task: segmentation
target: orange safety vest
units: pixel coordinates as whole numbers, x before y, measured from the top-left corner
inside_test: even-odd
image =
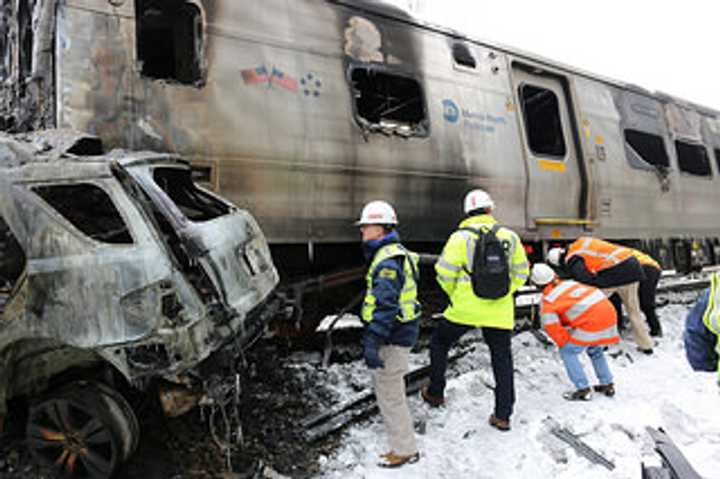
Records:
[[[602,291],[597,288],[570,280],[564,281],[556,280],[545,287],[542,298],[541,315],[541,321],[544,329],[561,348],[568,342],[584,346],[592,346],[616,343],[620,340],[617,328],[617,318],[615,310],[612,304]]]
[[[633,256],[637,258],[641,265],[648,265],[660,270],[662,269],[657,261],[655,261],[652,257],[645,253],[639,250],[631,248],[628,248]]]
[[[569,246],[565,260],[567,264],[573,256],[581,256],[584,260],[587,269],[592,273],[596,273],[602,270],[613,266],[632,256],[631,249],[598,239],[589,237],[580,237]]]

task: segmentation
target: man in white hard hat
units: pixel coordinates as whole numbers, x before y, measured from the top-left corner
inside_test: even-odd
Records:
[[[638,293],[640,284],[645,278],[641,264],[629,248],[593,237],[580,237],[565,249],[561,248],[554,248],[549,251],[547,257],[549,263],[564,270],[576,281],[599,288],[609,297],[616,293],[621,297],[622,303],[626,306],[632,327],[635,341],[639,350],[648,355],[653,353],[654,343],[648,332],[648,328],[642,317]]]
[[[429,386],[421,391],[422,398],[430,405],[436,407],[444,404],[445,376],[449,349],[468,331],[481,327],[485,341],[489,346],[493,373],[496,385],[494,410],[488,419],[491,426],[503,431],[510,431],[510,418],[515,400],[511,338],[514,325],[514,306],[513,293],[526,282],[529,274],[529,267],[524,248],[518,235],[506,227],[499,225],[492,215],[495,203],[487,192],[477,189],[467,193],[464,202],[464,211],[467,217],[459,224],[459,229],[450,236],[436,265],[437,281],[449,298],[451,304],[444,312],[433,333],[430,346],[431,369]],[[502,245],[493,255],[480,258],[477,247],[479,245]],[[479,259],[485,260],[484,266],[489,266],[492,261],[496,261],[492,269],[501,272],[493,279],[482,281],[481,277],[491,278],[480,265]]]
[[[541,321],[544,329],[557,345],[568,376],[575,387],[574,391],[568,392],[562,395],[567,401],[591,400],[591,388],[579,358],[580,353],[586,352],[590,358],[599,383],[593,389],[611,398],[615,393],[613,378],[605,357],[603,347],[618,342],[617,317],[613,305],[603,293],[597,288],[571,280],[561,281],[547,264],[539,263],[533,266],[530,279],[532,283],[543,289],[541,301]]]
[[[399,235],[395,229],[398,223],[395,212],[391,205],[383,201],[372,201],[363,208],[360,220],[356,222],[361,231],[363,252],[369,265],[366,281],[367,289],[361,315],[365,325],[365,330],[363,342],[365,362],[372,372],[377,400],[389,437],[390,450],[381,456],[380,467],[396,468],[419,460],[412,420],[407,402],[404,378],[409,369],[408,360],[410,350],[415,343],[419,332],[420,305],[417,300],[418,276],[418,255],[409,251],[401,245]]]

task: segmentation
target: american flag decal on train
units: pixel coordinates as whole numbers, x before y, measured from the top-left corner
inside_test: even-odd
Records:
[[[254,85],[260,83],[265,83],[269,81],[270,77],[269,77],[267,68],[265,66],[261,66],[253,69],[242,70],[241,73],[243,80],[246,85]]]

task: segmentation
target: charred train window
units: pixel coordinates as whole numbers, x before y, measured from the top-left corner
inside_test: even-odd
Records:
[[[715,149],[714,152],[717,166],[718,170],[718,173],[720,173],[720,149]]]
[[[14,287],[25,268],[26,258],[24,252],[12,231],[0,215],[0,312],[4,309],[4,305],[8,299]]]
[[[520,98],[524,114],[527,137],[529,146],[532,152],[538,155],[543,155],[555,157],[564,157],[566,153],[566,146],[563,131],[558,99],[554,92],[544,88],[524,84],[520,89]]]
[[[133,240],[123,219],[107,193],[97,186],[89,184],[74,184],[70,185],[56,185],[36,187],[32,190],[82,233],[97,241],[113,244],[132,244]]]
[[[230,209],[227,205],[208,193],[198,188],[192,181],[190,170],[174,168],[157,168],[154,172],[154,180],[189,220],[198,222],[211,220],[229,213]]]
[[[669,159],[662,136],[647,133],[635,130],[625,130],[626,149],[630,163],[634,166],[636,165],[641,166],[645,164],[651,165],[655,167],[665,168],[669,167]]]
[[[358,67],[352,70],[351,75],[357,118],[359,123],[365,130],[374,131],[408,137],[413,136],[427,136],[428,129],[423,91],[419,83],[414,79],[370,68]]]
[[[476,61],[466,44],[460,43],[455,43],[452,48],[453,56],[454,60],[456,64],[461,66],[473,69],[476,68]]]
[[[675,141],[678,158],[678,164],[680,171],[693,175],[700,176],[711,176],[711,169],[708,154],[706,149],[703,145],[684,142],[682,141]]]
[[[137,48],[142,74],[150,78],[172,80],[187,84],[194,84],[202,79],[201,65],[202,49],[202,18],[200,10],[195,5],[174,0],[136,0],[137,24]]]

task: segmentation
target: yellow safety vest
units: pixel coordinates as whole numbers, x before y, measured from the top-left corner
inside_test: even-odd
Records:
[[[416,253],[411,252],[399,244],[393,243],[381,247],[376,253],[366,275],[367,291],[361,313],[362,320],[369,322],[372,321],[374,312],[376,307],[376,299],[373,293],[373,277],[380,263],[390,258],[401,256],[404,258],[403,262],[404,284],[399,299],[401,313],[396,319],[402,322],[407,322],[415,320],[419,316],[420,306],[417,300],[417,286],[416,277],[418,273],[419,257]]]
[[[720,273],[714,273],[711,278],[711,286],[708,304],[703,317],[703,321],[706,327],[716,335],[718,336],[718,340],[716,350],[720,356]],[[720,375],[720,361],[718,361],[718,372]]]
[[[529,275],[529,264],[520,238],[511,230],[501,226],[496,233],[497,238],[508,242],[510,246],[508,256],[511,284],[509,293],[500,299],[486,299],[477,297],[473,292],[470,274],[467,273],[472,267],[477,235],[468,231],[458,230],[450,236],[435,267],[438,283],[450,299],[450,305],[443,313],[446,319],[454,323],[477,327],[492,327],[502,329],[514,329],[514,302],[512,294],[525,283]],[[490,229],[497,222],[491,215],[479,215],[465,219],[458,228]]]

